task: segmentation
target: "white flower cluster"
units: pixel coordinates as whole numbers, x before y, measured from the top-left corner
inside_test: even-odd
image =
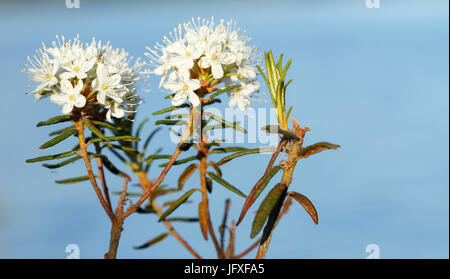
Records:
[[[49,48],[43,44],[43,48],[38,50],[33,59],[28,58],[29,62],[26,66],[25,72],[29,74],[32,81],[39,83],[32,92],[37,99],[49,96],[51,101],[63,107],[62,113],[67,114],[71,113],[75,107],[80,109],[93,104],[105,108],[107,120],[111,120],[111,116],[121,118],[125,116],[125,112],[129,112],[140,101],[135,92],[134,82],[139,78],[134,66],[139,66],[138,62],[132,67],[127,64],[128,53],[123,50],[113,49],[109,44],[103,45],[93,39],[90,44],[83,45],[79,40],[77,35],[73,40],[65,41],[64,37],[53,42]]]
[[[223,81],[226,86],[241,85],[236,89],[228,93],[230,97],[229,106],[233,107],[237,105],[241,110],[245,110],[251,99],[250,95],[259,89],[260,85],[256,80],[256,48],[246,45],[250,38],[244,33],[240,33],[233,20],[226,23],[222,20],[215,26],[213,19],[207,20],[198,18],[175,28],[173,33],[170,33],[170,38],[164,37],[163,44],[157,44],[153,49],[147,48],[149,57],[154,68],[151,72],[162,77],[159,85],[175,93],[172,102],[175,107],[184,103],[187,98],[195,107],[201,103],[197,89],[212,87]]]

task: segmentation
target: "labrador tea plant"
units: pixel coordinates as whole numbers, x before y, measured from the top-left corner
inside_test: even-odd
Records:
[[[299,160],[328,149],[338,149],[339,145],[323,142],[303,147],[303,140],[310,127],[302,128],[294,118],[289,118],[293,106],[286,110],[285,93],[292,80],[285,81],[291,59],[283,66],[283,54],[276,62],[271,51],[259,55],[256,47],[249,45],[250,38],[232,21],[215,23],[213,19],[208,20],[200,18],[178,26],[152,48],[147,48],[147,62],[137,61],[131,66],[128,52],[94,40],[84,45],[77,37],[67,42],[63,36],[49,46],[44,44],[28,62],[25,71],[37,85],[31,93],[39,100],[49,97],[50,101],[62,107],[62,114],[38,123],[37,127],[67,124],[50,133],[51,139],[41,145],[40,149],[52,148],[60,142],[75,138],[74,147],[64,152],[28,159],[27,163],[61,160],[56,163],[45,163],[41,165],[49,169],[61,168],[82,159],[86,174],[78,177],[57,180],[56,183],[65,184],[89,181],[101,205],[111,222],[110,246],[104,257],[108,259],[115,259],[126,218],[135,213],[157,216],[157,221],[163,223],[167,231],[136,247],[140,249],[147,248],[171,235],[196,258],[202,258],[199,254],[172,224],[176,222],[197,223],[204,240],[210,240],[219,259],[241,258],[257,248],[256,258],[264,258],[274,231],[281,217],[286,214],[293,200],[297,201],[311,217],[314,223],[318,223],[317,211],[311,201],[305,196],[289,189],[293,181],[293,174]],[[248,133],[238,121],[230,122],[207,110],[208,106],[216,107],[228,95],[228,105],[246,112],[260,89],[258,74],[262,77],[268,88],[278,123],[261,127],[262,132],[278,134],[278,144],[272,147],[248,148],[244,146],[229,146],[225,138],[212,136],[212,132],[230,129],[240,133]],[[142,98],[136,94],[136,82],[149,73],[160,77],[159,88],[169,93],[165,98],[172,104],[151,114],[160,118],[145,138],[141,138],[148,118],[138,124],[134,121]],[[237,188],[229,182],[229,177],[222,172],[221,167],[235,159],[252,154],[272,153],[264,171],[252,187]],[[214,217],[211,213],[210,198],[213,193],[213,185],[222,186],[244,199],[239,217],[229,222],[230,198],[225,201],[225,212],[218,227],[213,224]],[[269,184],[274,184],[262,200],[253,219],[250,237],[255,238],[260,235],[254,243],[240,253],[236,253],[235,245],[238,227],[248,211]],[[161,154],[161,148],[149,154],[150,143],[161,128],[155,126],[168,126],[172,135],[179,140],[172,154]],[[198,194],[198,215],[194,217],[172,217],[180,206],[191,201]],[[175,165],[186,165],[175,185],[162,184]],[[110,191],[105,169],[122,181],[121,191]],[[151,164],[161,161],[159,174],[153,178],[149,175]],[[130,192],[128,185],[133,176],[138,182],[141,192]],[[199,175],[200,187],[186,186],[193,175]],[[175,196],[171,201],[161,204],[160,199]],[[278,160],[280,153],[286,153],[286,160]],[[114,166],[113,161],[123,163],[122,167]],[[282,177],[272,182],[279,171]],[[112,195],[117,195],[117,203],[113,203]],[[259,66],[262,57],[264,67]]]

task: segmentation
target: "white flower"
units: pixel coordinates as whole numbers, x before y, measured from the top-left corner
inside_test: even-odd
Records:
[[[112,99],[117,102],[122,102],[122,98],[117,90],[124,86],[120,84],[121,76],[118,74],[109,75],[103,63],[98,63],[96,72],[97,78],[93,81],[92,86],[93,89],[98,91],[97,95],[97,99],[100,104],[105,104],[105,100],[106,96],[110,97]]]
[[[197,24],[193,18],[190,22],[184,24],[184,29],[185,27],[186,33],[185,38],[189,45],[193,45],[197,48],[204,52],[208,44],[215,43],[220,43],[219,40],[223,38],[222,34],[224,29],[219,28],[220,24],[216,27],[218,28],[214,28],[214,23],[213,19],[209,20],[197,18]]]
[[[250,98],[249,96],[260,88],[260,84],[254,81],[253,81],[248,83],[246,82],[242,82],[240,87],[233,91],[228,95],[230,95],[229,106],[231,107],[238,106],[238,108],[243,112],[250,103]]]
[[[215,79],[219,79],[223,77],[224,73],[222,65],[226,65],[231,64],[235,62],[235,58],[232,54],[222,51],[222,46],[218,44],[213,44],[206,47],[205,55],[200,59],[199,66],[203,68],[207,68],[211,67],[211,71]]]
[[[200,80],[190,79],[188,74],[180,74],[176,76],[177,80],[173,79],[169,79],[163,86],[167,89],[177,93],[172,100],[172,105],[179,106],[184,103],[187,98],[190,101],[194,107],[198,106],[200,103],[199,97],[197,95],[194,91],[200,88]]]
[[[53,86],[58,83],[58,79],[56,78],[56,74],[59,68],[59,64],[58,61],[51,61],[46,53],[42,55],[42,60],[39,60],[35,55],[35,63],[29,57],[28,59],[31,65],[31,67],[27,70],[30,75],[30,79],[35,82],[37,82],[40,84],[32,91],[38,99],[42,97],[41,91],[46,90],[51,90]],[[37,65],[33,64],[36,63]]]
[[[85,59],[84,53],[74,53],[72,54],[77,56],[72,58],[74,59],[63,67],[66,71],[60,75],[61,79],[68,79],[76,77],[80,80],[86,78],[87,76],[87,72],[93,67],[96,62],[96,58],[92,58],[89,60]]]
[[[150,57],[150,64],[154,70],[148,71],[161,77],[160,86],[176,93],[172,101],[172,105],[180,105],[188,98],[193,105],[200,104],[200,98],[193,92],[202,86],[206,95],[214,91],[218,84],[224,83],[228,86],[241,84],[258,84],[255,80],[257,74],[255,66],[256,48],[246,45],[250,39],[244,33],[240,33],[234,22],[230,21],[226,23],[222,20],[216,25],[213,20],[207,20],[198,18],[175,28],[173,32],[169,33],[169,37],[164,37],[163,44],[157,44],[153,49],[147,48],[146,56]],[[249,104],[248,97],[251,93],[245,91],[252,91],[250,86],[239,93],[228,94],[235,97],[230,103],[244,108]]]
[[[86,99],[82,94],[81,96],[81,91],[84,83],[80,80],[74,88],[69,80],[61,80],[61,93],[53,94],[50,98],[51,101],[61,106],[63,106],[62,111],[63,114],[68,114],[72,111],[74,106],[80,108],[84,107],[86,103]]]
[[[105,106],[106,109],[108,109],[108,113],[107,111],[106,117],[110,122],[111,120],[111,116],[115,117],[116,118],[120,118],[124,117],[125,113],[125,111],[123,108],[122,109],[118,103],[113,102],[111,103],[107,103]]]
[[[51,95],[51,101],[63,106],[63,113],[70,113],[74,107],[83,108],[87,102],[93,102],[91,107],[96,107],[100,113],[104,111],[109,118],[112,116],[118,118],[124,117],[126,112],[135,112],[135,106],[141,102],[136,93],[135,83],[140,77],[137,71],[143,64],[137,59],[133,67],[128,64],[128,53],[120,49],[113,49],[108,43],[105,45],[92,39],[91,43],[83,45],[76,36],[73,40],[66,41],[64,37],[57,37],[57,42],[52,42],[51,47],[43,46],[34,57],[25,71],[30,75],[30,79],[38,84],[32,92],[38,98]],[[89,96],[89,101],[82,95]],[[89,91],[81,94],[84,89]],[[73,88],[72,84],[77,84]]]
[[[173,55],[169,61],[169,65],[185,70],[191,69],[194,65],[194,60],[199,58],[202,54],[202,49],[196,47],[190,44],[186,45],[184,41],[177,41],[167,46],[167,51]]]

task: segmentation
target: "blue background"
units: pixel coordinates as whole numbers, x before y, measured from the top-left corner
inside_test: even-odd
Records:
[[[380,9],[367,9],[363,0],[341,1],[166,1],[162,2],[104,1],[81,1],[81,9],[67,9],[63,0],[53,1],[1,1],[0,6],[0,65],[2,126],[0,144],[0,258],[65,258],[65,246],[71,243],[79,245],[82,258],[101,258],[108,247],[109,221],[98,203],[89,183],[57,185],[54,180],[83,174],[81,160],[69,168],[51,171],[34,164],[24,164],[27,158],[45,155],[37,147],[47,140],[48,128],[36,128],[35,124],[60,113],[60,108],[48,101],[36,103],[33,97],[24,93],[28,90],[28,77],[21,72],[26,61],[43,42],[49,44],[57,34],[70,38],[79,33],[82,41],[90,41],[92,36],[103,41],[110,41],[114,47],[124,48],[135,57],[143,56],[145,46],[152,46],[178,24],[198,16],[236,20],[241,28],[246,30],[261,51],[271,49],[294,59],[288,76],[295,79],[287,94],[287,103],[294,105],[293,115],[301,124],[312,128],[306,139],[307,144],[325,140],[342,145],[342,150],[325,152],[302,161],[296,170],[292,188],[306,195],[314,202],[319,213],[319,225],[315,226],[301,207],[294,203],[289,213],[280,223],[273,238],[267,258],[366,258],[365,247],[371,243],[378,244],[381,258],[449,258],[449,132],[448,1],[381,1]],[[146,250],[134,250],[131,246],[141,244],[164,231],[164,227],[148,215],[134,215],[127,219],[118,255],[122,258],[190,258],[190,254],[172,237]],[[248,193],[269,160],[269,155],[253,155],[247,159],[237,159],[223,170],[230,181]],[[216,257],[212,243],[202,240],[198,224],[173,224],[203,257]],[[211,201],[215,227],[219,225],[226,197],[232,197],[231,218],[236,219],[244,200],[216,186]],[[150,92],[141,92],[145,103],[140,108],[138,120],[150,116],[153,111],[169,105],[157,88],[158,79],[151,79]],[[239,227],[236,251],[240,252],[250,244],[251,213]],[[173,147],[167,140],[168,133],[163,131],[152,144],[153,151],[162,146],[168,154]],[[197,210],[195,204],[187,204],[176,215],[193,216]],[[166,182],[174,184],[181,169],[176,166]],[[119,191],[122,181],[110,179],[110,189]],[[62,144],[49,153],[56,153],[71,145]],[[197,187],[198,180],[193,179],[188,186]],[[151,177],[157,176],[157,169],[152,169]],[[267,107],[268,103],[262,102],[256,105]]]

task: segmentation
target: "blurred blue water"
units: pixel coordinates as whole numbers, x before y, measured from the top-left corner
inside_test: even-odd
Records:
[[[60,109],[46,100],[36,104],[32,96],[25,95],[29,81],[22,71],[28,55],[32,55],[42,42],[50,43],[56,34],[72,37],[78,33],[82,41],[90,41],[92,36],[128,51],[135,57],[143,56],[144,48],[157,42],[177,24],[198,16],[233,19],[246,30],[260,50],[272,49],[277,55],[281,52],[294,59],[289,76],[295,79],[287,94],[287,102],[294,105],[293,115],[301,124],[312,128],[306,139],[306,144],[325,140],[343,145],[341,150],[325,152],[303,161],[295,173],[294,189],[310,197],[318,209],[320,222],[318,226],[313,225],[302,208],[294,204],[289,213],[280,223],[273,238],[268,258],[365,258],[365,246],[371,243],[379,245],[382,258],[449,258],[449,239],[448,96],[448,1],[381,1],[380,9],[366,9],[363,0],[341,1],[280,1],[266,2],[208,1],[121,2],[81,1],[81,9],[66,9],[64,0],[54,1],[8,1],[0,3],[0,75],[3,100],[0,104],[3,117],[0,142],[0,258],[64,258],[66,245],[73,243],[80,245],[82,258],[102,257],[107,248],[109,223],[88,182],[68,186],[54,184],[54,180],[84,173],[80,161],[68,170],[49,171],[36,165],[24,164],[25,159],[44,154],[36,148],[47,139],[48,129],[35,127],[36,122],[58,114]],[[127,219],[119,253],[120,258],[182,258],[191,256],[172,237],[148,250],[137,251],[131,248],[159,234],[163,229],[153,217],[138,215]],[[266,154],[251,159],[251,168],[245,160],[237,160],[223,170],[230,180],[245,192],[249,191],[269,159]],[[201,238],[198,225],[175,224],[203,257],[214,257],[214,247]],[[211,203],[216,226],[220,223],[225,198],[232,196],[232,218],[236,218],[244,201],[216,187]],[[169,105],[157,88],[157,79],[150,79],[152,92],[141,94],[146,102],[141,107],[139,119],[148,117],[157,109]],[[241,251],[251,243],[249,239],[251,220],[248,216],[238,230],[237,251]],[[152,149],[163,147],[168,153],[172,148],[165,132],[158,135]],[[182,211],[187,216],[195,215],[196,205],[185,205]],[[174,183],[180,170],[176,167],[166,182]],[[120,180],[112,180],[110,187],[114,190],[121,189]]]

